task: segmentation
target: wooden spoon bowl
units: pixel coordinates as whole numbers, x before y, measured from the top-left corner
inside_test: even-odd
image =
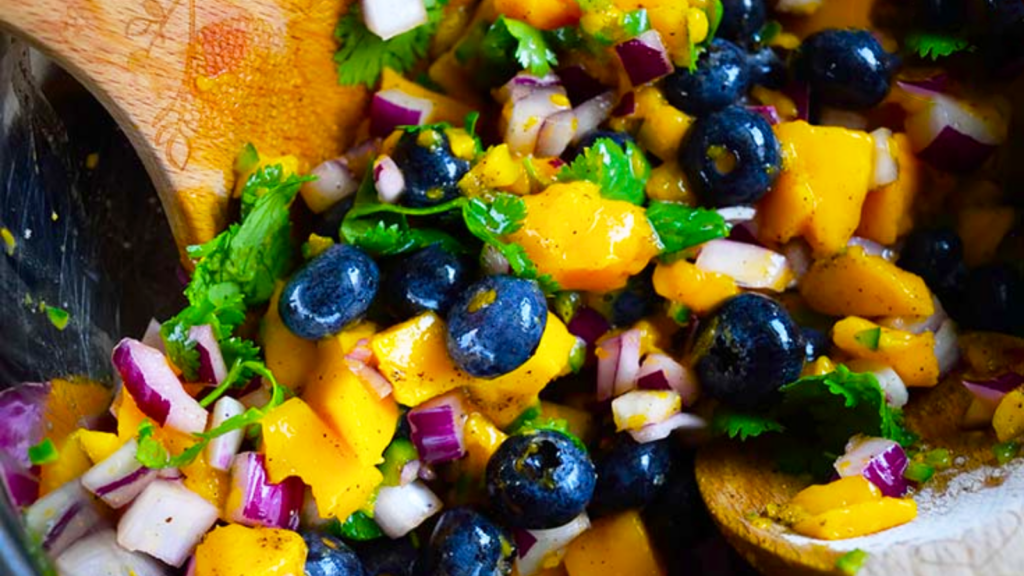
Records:
[[[348,0],[0,0],[0,28],[28,40],[70,72],[101,101],[131,140],[158,191],[179,247],[206,241],[226,224],[226,209],[234,181],[233,161],[247,141],[269,156],[295,154],[306,169],[348,148],[366,104],[366,89],[339,87],[332,57],[335,50],[334,27]]]
[[[958,426],[971,398],[957,378],[951,376],[934,389],[916,392],[906,411],[907,422],[929,447],[949,449],[954,457],[954,467],[939,473],[914,496],[919,506],[918,518],[906,525],[867,537],[831,542],[805,538],[756,516],[770,503],[784,503],[810,482],[778,472],[755,444],[718,443],[702,449],[697,462],[698,483],[714,519],[732,545],[759,570],[769,576],[791,576],[839,574],[835,562],[846,552],[859,547],[870,555],[859,576],[1018,576],[1024,572],[1024,464],[1020,459],[1000,467],[990,449],[995,441],[991,432],[965,432]]]

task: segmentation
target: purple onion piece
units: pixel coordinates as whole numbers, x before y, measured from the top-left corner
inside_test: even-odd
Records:
[[[633,115],[636,111],[636,98],[634,92],[631,91],[624,94],[610,114],[614,117],[624,117]]]
[[[237,502],[238,506],[225,511],[229,520],[248,526],[264,526],[294,530],[298,528],[304,496],[304,485],[298,477],[288,477],[278,484],[271,483],[267,475],[263,455],[251,451],[237,455],[231,469],[232,478],[231,493],[227,502]]]
[[[616,46],[615,50],[633,86],[639,86],[647,83],[669,74],[674,70],[659,33],[654,30],[649,30],[635,38],[622,43]]]
[[[772,125],[776,125],[780,123],[781,119],[775,106],[765,105],[760,106],[747,106],[747,109],[760,115]]]
[[[513,531],[513,535],[516,545],[518,557],[522,558],[525,557],[533,546],[537,542],[537,538],[528,530],[519,528],[515,528]]]
[[[583,339],[589,345],[595,344],[600,337],[607,333],[611,326],[607,320],[599,313],[593,309],[585,306],[579,308],[576,313],[570,321],[567,327],[570,333]]]
[[[643,390],[668,390],[672,389],[663,371],[657,371],[642,376],[638,378],[637,387]]]
[[[428,100],[409,95],[397,89],[391,89],[376,93],[371,101],[370,114],[370,132],[373,137],[385,138],[400,126],[413,126],[422,124],[426,119],[433,108],[433,103]]]
[[[898,443],[888,439],[857,436],[852,438],[847,444],[845,454],[836,461],[834,467],[841,477],[861,475],[878,487],[883,495],[891,497],[902,497],[911,486],[903,475],[909,463],[906,453]]]
[[[934,140],[925,148],[918,153],[918,157],[922,160],[937,168],[947,171],[962,173],[972,171],[980,167],[991,155],[996,147],[992,145],[983,143],[968,135],[960,132],[951,126],[945,126]]]
[[[559,70],[558,75],[561,79],[565,87],[568,96],[573,106],[576,106],[606,91],[606,87],[599,81],[588,73],[580,66],[570,66]]]
[[[227,368],[217,340],[210,325],[192,326],[189,331],[189,339],[195,343],[199,358],[199,365],[197,373],[200,382],[213,385],[220,384],[227,375]]]
[[[463,432],[466,416],[460,396],[453,392],[441,396],[410,410],[407,416],[411,429],[411,438],[417,449],[421,460],[428,465],[454,460],[462,457],[465,453],[463,438]]]

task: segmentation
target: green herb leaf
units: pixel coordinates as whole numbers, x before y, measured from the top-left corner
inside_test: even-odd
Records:
[[[506,18],[501,15],[493,25],[492,30],[497,27],[503,27],[516,41],[515,58],[523,69],[536,76],[544,76],[550,73],[552,66],[558,63],[556,53],[549,48],[542,33],[525,22]]]
[[[673,302],[669,305],[668,314],[679,326],[685,326],[689,324],[692,318],[692,313],[691,309],[682,303]]]
[[[720,404],[715,410],[712,420],[712,430],[717,434],[727,436],[734,439],[738,438],[742,441],[771,432],[785,432],[785,427],[771,414],[761,414],[749,412],[738,411]]]
[[[975,49],[968,40],[960,37],[924,32],[915,32],[905,37],[905,45],[908,50],[923,58],[935,60],[963,51],[971,51]]]
[[[874,351],[878,350],[881,334],[881,327],[869,328],[856,333],[854,336],[855,341],[869,350]]]
[[[857,572],[861,569],[869,557],[868,553],[860,549],[855,549],[839,557],[836,562],[836,568],[844,574],[848,576],[855,576]]]
[[[623,15],[622,27],[624,35],[623,40],[632,39],[642,34],[650,29],[650,23],[646,9],[639,9],[628,12]]]
[[[718,212],[701,208],[690,207],[683,204],[658,201],[652,201],[647,209],[647,217],[658,236],[663,246],[662,254],[667,256],[717,238],[727,237],[731,227]]]
[[[629,142],[625,150],[611,139],[600,138],[573,161],[571,165],[564,167],[559,174],[559,179],[564,181],[581,180],[593,182],[601,188],[602,196],[608,199],[625,201],[641,206],[646,199],[645,186],[651,172],[651,167],[645,156],[635,144]]]
[[[708,46],[716,36],[724,15],[725,10],[721,0],[714,0],[711,4],[712,10],[711,14],[707,14],[709,19],[709,30],[707,38],[702,42]]]
[[[70,315],[66,310],[56,307],[47,305],[45,309],[48,318],[52,325],[62,332],[67,326],[70,320]]]
[[[331,525],[330,531],[342,538],[361,542],[368,541],[380,538],[384,535],[378,524],[368,515],[362,511],[356,511],[347,518],[344,522],[334,521]]]
[[[34,465],[43,465],[55,462],[59,459],[59,452],[52,441],[48,438],[35,445],[28,448],[28,455],[30,462]]]

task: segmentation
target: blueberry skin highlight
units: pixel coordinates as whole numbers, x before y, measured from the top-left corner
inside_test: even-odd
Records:
[[[305,576],[368,576],[355,552],[340,539],[322,532],[307,532],[302,534],[307,546],[307,555],[305,569]]]
[[[449,311],[447,319],[447,348],[451,357],[459,367],[470,375],[481,378],[492,378],[511,372],[526,362],[535,352],[545,329],[547,318],[547,305],[543,293],[535,282],[504,275],[486,277],[472,285],[461,294]]]
[[[514,435],[505,440],[488,462],[486,473],[486,487],[490,503],[500,521],[505,525],[516,528],[533,529],[553,528],[564,525],[583,512],[592,497],[596,482],[595,468],[586,452],[577,446],[565,435],[552,431],[536,431]]]
[[[672,469],[673,451],[670,439],[640,444],[626,434],[617,434],[610,447],[597,453],[594,459],[597,479],[589,510],[596,514],[607,514],[634,508],[643,508],[656,498],[669,481]]]
[[[901,268],[921,277],[940,300],[950,314],[956,316],[955,312],[963,305],[962,298],[968,274],[963,258],[963,247],[961,239],[954,230],[947,228],[916,229],[906,237],[897,264]]]
[[[694,348],[695,370],[703,389],[709,396],[729,405],[744,408],[757,407],[773,400],[779,388],[798,379],[804,364],[806,348],[801,331],[784,308],[776,300],[754,293],[745,293],[730,299],[723,304],[701,325]]]
[[[870,32],[863,30],[844,30],[828,29],[813,34],[804,40],[797,53],[793,64],[796,78],[810,85],[812,101],[831,107],[854,110],[868,109],[878,105],[889,93],[894,62],[894,57],[885,51],[877,40]]]
[[[406,189],[401,198],[401,204],[416,208],[430,207],[447,202],[460,196],[458,183],[470,168],[469,162],[454,156],[447,135],[438,130],[428,129],[419,131],[403,133],[390,155],[400,169],[405,180]]]
[[[689,182],[704,205],[712,207],[726,207],[753,203],[761,199],[771,188],[777,179],[781,169],[781,149],[770,124],[761,115],[739,107],[733,106],[694,121],[679,152],[679,160]]]
[[[308,340],[317,340],[340,332],[345,326],[364,315],[377,294],[379,279],[379,270],[373,259],[359,249],[349,245],[335,245],[304,265],[286,284],[280,297],[279,310],[283,323],[295,335]]]
[[[417,576],[507,576],[511,573],[515,549],[510,537],[498,526],[479,513],[469,508],[455,508],[444,512],[435,528],[417,571]]]
[[[753,41],[754,35],[758,33],[766,23],[767,11],[764,0],[722,0],[723,14],[716,36],[739,44],[747,44]]]
[[[703,116],[722,109],[738,101],[745,93],[750,85],[750,73],[746,53],[737,45],[726,40],[715,39],[706,52],[699,57],[696,69],[693,73],[684,68],[678,68],[664,80],[663,90],[666,98],[671,105],[693,116]]]
[[[468,284],[470,280],[470,273],[464,261],[436,244],[399,259],[392,263],[387,279],[383,287],[383,294],[390,309],[400,318],[405,319],[430,311],[445,314]]]

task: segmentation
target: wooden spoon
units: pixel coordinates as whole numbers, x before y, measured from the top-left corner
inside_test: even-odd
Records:
[[[0,27],[26,39],[63,66],[102,102],[130,139],[156,185],[179,247],[206,241],[225,225],[227,204],[234,181],[233,162],[244,144],[251,141],[261,153],[273,156],[293,153],[306,169],[347,149],[366,104],[367,90],[338,86],[332,56],[336,48],[332,30],[350,0],[0,0]]]
[[[955,457],[955,467],[940,473],[914,497],[919,506],[919,517],[909,524],[868,537],[832,542],[803,538],[775,524],[754,517],[770,503],[784,503],[809,482],[773,471],[771,462],[757,452],[757,445],[717,444],[704,448],[697,459],[698,484],[715,520],[726,537],[748,561],[767,576],[791,576],[839,574],[835,561],[845,553],[859,547],[870,555],[859,576],[1018,576],[1024,572],[1024,464],[1020,459],[999,467],[990,449],[995,442],[991,432],[964,432],[958,427],[971,396],[955,378],[949,378],[932,390],[916,391],[906,411],[907,421],[928,446],[948,448]]]

